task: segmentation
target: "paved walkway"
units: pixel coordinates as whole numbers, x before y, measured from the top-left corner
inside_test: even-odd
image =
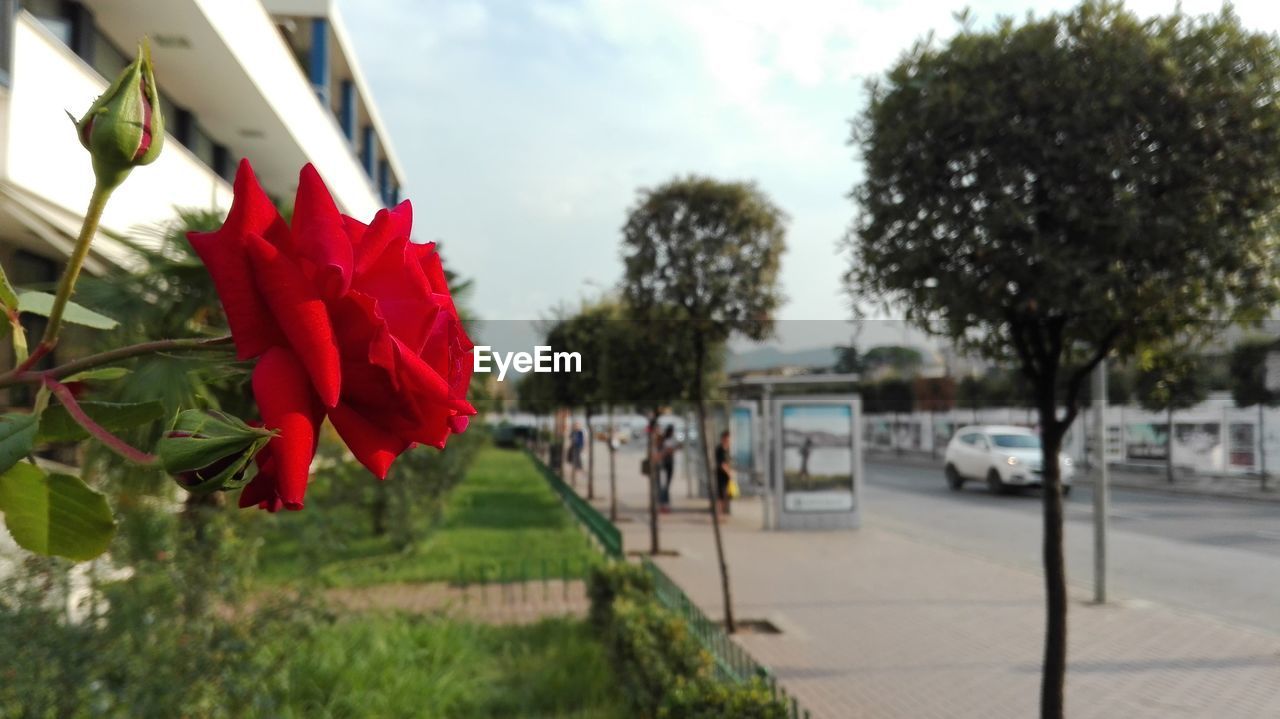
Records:
[[[442,582],[401,584],[387,584],[357,588],[337,588],[326,590],[324,595],[327,600],[348,611],[395,611],[419,614],[442,614],[484,623],[501,624],[521,624],[534,623],[548,617],[571,616],[581,618],[586,616],[588,605],[584,583],[580,580],[546,582],[496,583],[458,587]]]
[[[744,635],[738,640],[820,718],[841,719],[902,717],[908,719],[1025,719],[1036,716],[1043,627],[1042,579],[1040,575],[913,536],[909,529],[868,518],[864,529],[848,532],[762,532],[760,502],[751,499],[738,501],[724,530],[738,617],[767,619],[784,629],[781,635]],[[1069,622],[1068,716],[1079,719],[1202,717],[1208,719],[1280,717],[1280,635],[1229,625],[1212,618],[1135,600],[1099,608],[1088,603],[1085,591],[1074,590]],[[713,617],[721,614],[713,541],[702,501],[685,499],[685,483],[678,474],[673,489],[677,511],[662,517],[662,542],[680,556],[658,558],[658,563]],[[625,449],[618,457],[621,527],[628,550],[648,548],[646,485],[638,470],[638,455]],[[597,507],[608,508],[607,463],[597,463]],[[1039,537],[1009,540],[1039,542]]]

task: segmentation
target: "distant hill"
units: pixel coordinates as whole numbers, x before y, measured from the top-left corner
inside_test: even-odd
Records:
[[[826,347],[789,351],[785,351],[775,347],[763,347],[743,352],[731,352],[727,360],[727,371],[734,372],[753,370],[762,370],[780,367],[830,368],[834,366],[836,359],[836,353],[834,347]]]

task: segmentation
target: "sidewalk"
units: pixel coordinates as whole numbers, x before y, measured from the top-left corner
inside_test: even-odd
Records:
[[[741,619],[768,619],[784,631],[778,635],[742,635],[737,639],[818,717],[832,719],[893,718],[916,719],[1026,719],[1037,715],[1043,628],[1042,577],[911,536],[911,531],[869,518],[864,529],[842,532],[762,532],[760,502],[741,499],[724,528],[737,616]],[[1129,601],[1103,607],[1090,605],[1084,592],[1073,592],[1069,621],[1068,716],[1081,719],[1200,717],[1208,719],[1280,717],[1280,637],[1144,602]],[[663,549],[677,549],[679,556],[658,558],[658,563],[711,616],[722,616],[713,540],[702,500],[686,500],[684,479],[678,475],[672,489],[677,511],[661,517]],[[618,454],[620,525],[628,551],[648,548],[646,483],[638,471],[638,455],[624,450]],[[607,462],[597,468],[597,507],[608,508]]]
[[[1280,477],[1270,477],[1268,491],[1262,491],[1260,479],[1256,477],[1224,475],[1200,475],[1179,470],[1175,471],[1175,482],[1171,485],[1167,480],[1163,465],[1112,465],[1109,474],[1110,487],[1167,494],[1273,502],[1280,502]],[[871,450],[866,453],[866,461],[910,464],[914,466],[943,468],[942,458],[918,452],[895,453],[887,450]],[[1094,476],[1089,472],[1080,472],[1074,480],[1075,484],[1091,487]]]

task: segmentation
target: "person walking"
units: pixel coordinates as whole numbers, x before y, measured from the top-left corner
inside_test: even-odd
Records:
[[[577,478],[579,473],[583,470],[583,453],[585,446],[586,436],[580,422],[574,422],[570,438],[569,457],[569,462],[571,470],[571,484],[576,487]]]
[[[665,429],[660,447],[661,475],[659,492],[660,510],[664,513],[669,513],[671,509],[670,489],[673,481],[675,462],[675,454],[681,445],[675,436],[674,425],[668,425]]]
[[[730,511],[730,493],[729,488],[733,472],[730,461],[730,432],[726,430],[721,433],[719,442],[715,449],[716,485],[718,511],[722,515],[728,515]]]

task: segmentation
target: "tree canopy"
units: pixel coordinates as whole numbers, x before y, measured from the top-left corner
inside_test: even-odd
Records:
[[[920,43],[871,88],[871,101],[853,135],[866,160],[866,181],[853,192],[862,209],[849,235],[855,261],[847,276],[856,299],[888,303],[918,323],[1000,359],[1014,355],[1031,374],[1055,373],[1061,363],[1082,374],[1090,362],[1112,347],[1124,356],[1156,340],[1192,330],[1202,321],[1254,314],[1274,298],[1277,255],[1273,228],[1280,178],[1280,57],[1274,37],[1245,30],[1230,12],[1198,19],[1179,14],[1145,21],[1112,3],[1088,2],[1072,12],[1018,23],[1005,19],[990,33],[964,29],[946,44]]]
[[[765,338],[772,329],[772,314],[783,299],[776,281],[785,244],[785,216],[753,183],[723,182],[704,177],[691,176],[670,181],[660,187],[640,191],[639,202],[632,210],[623,229],[624,289],[628,302],[641,314],[656,306],[666,306],[676,320],[689,321],[708,342],[723,341],[736,332],[753,339]]]

